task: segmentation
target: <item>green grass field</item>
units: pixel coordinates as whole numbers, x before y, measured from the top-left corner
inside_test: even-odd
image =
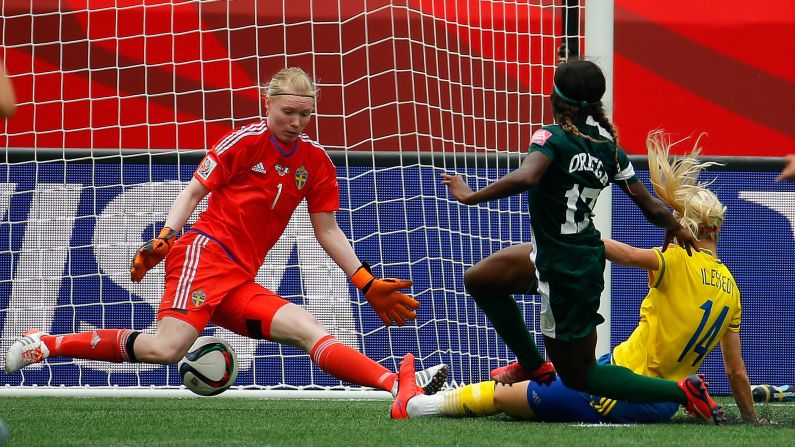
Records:
[[[0,413],[12,431],[7,446],[137,446],[148,445],[171,446],[410,446],[414,445],[509,446],[550,446],[573,445],[601,446],[668,445],[718,446],[759,445],[767,446],[792,445],[795,434],[795,406],[784,404],[758,406],[759,415],[779,422],[773,426],[751,426],[738,423],[738,414],[730,399],[723,398],[731,423],[718,427],[705,425],[680,412],[670,424],[623,426],[584,426],[580,425],[518,422],[502,416],[459,419],[436,418],[393,421],[388,418],[389,401],[293,400],[202,398],[169,399],[159,398],[54,398],[50,397],[18,398],[0,398]]]

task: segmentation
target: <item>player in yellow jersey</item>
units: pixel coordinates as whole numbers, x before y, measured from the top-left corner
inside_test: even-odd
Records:
[[[599,363],[623,366],[641,375],[685,382],[697,372],[706,355],[720,343],[727,377],[743,420],[758,423],[754,409],[748,376],[741,354],[739,333],[741,316],[740,294],[732,274],[717,256],[716,246],[726,209],[716,195],[697,182],[699,171],[710,164],[698,162],[698,147],[688,156],[669,161],[668,156],[671,143],[661,131],[651,132],[647,141],[651,181],[659,197],[674,209],[680,222],[697,240],[698,251],[691,256],[679,245],[671,245],[667,250],[635,248],[617,241],[605,240],[606,257],[613,263],[646,269],[649,275],[649,291],[642,304],[638,326],[629,338],[600,359]],[[669,420],[679,408],[676,403],[633,403],[603,398],[567,388],[559,378],[548,387],[528,380],[511,386],[497,385],[492,381],[478,383],[435,396],[417,396],[409,402],[407,410],[411,417],[435,415],[481,416],[502,412],[524,419],[563,422],[661,422]],[[506,269],[501,277],[493,279],[482,278],[484,288],[489,281],[515,286],[515,293],[527,293],[526,271]],[[515,265],[527,266],[532,246],[525,244],[510,249]]]

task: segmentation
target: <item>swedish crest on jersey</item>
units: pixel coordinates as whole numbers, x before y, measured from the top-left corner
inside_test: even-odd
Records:
[[[308,178],[308,172],[306,168],[302,165],[296,170],[295,179],[296,186],[300,191],[304,187]]]
[[[192,302],[195,307],[198,307],[202,305],[206,300],[206,295],[201,288],[192,293],[191,298]]]

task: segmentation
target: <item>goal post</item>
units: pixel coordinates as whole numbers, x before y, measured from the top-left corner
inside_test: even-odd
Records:
[[[20,332],[32,326],[58,334],[124,326],[151,333],[163,285],[163,265],[152,270],[141,284],[129,283],[128,266],[135,249],[161,227],[171,203],[208,147],[229,129],[262,118],[258,87],[285,65],[299,65],[316,78],[321,91],[316,114],[306,131],[328,149],[336,166],[342,196],[338,220],[360,258],[372,263],[375,274],[413,279],[412,293],[422,304],[415,322],[387,329],[314,239],[305,206],[299,207],[284,235],[269,254],[256,281],[307,309],[336,337],[394,371],[406,351],[416,354],[419,368],[444,362],[451,366],[451,381],[456,384],[486,380],[490,370],[514,359],[463,287],[464,270],[500,248],[531,240],[525,195],[471,207],[459,205],[439,182],[441,172],[462,173],[473,188],[485,186],[519,165],[534,130],[553,121],[547,101],[561,43],[573,36],[590,57],[589,11],[609,2],[574,3],[560,0],[494,1],[339,0],[225,1],[34,2],[30,0],[7,0],[2,7],[2,56],[19,96],[18,114],[0,127],[0,249],[0,349],[5,350]],[[54,358],[10,376],[0,373],[0,393],[70,390],[181,392],[175,366],[116,364]],[[288,346],[243,338],[221,328],[209,327],[205,333],[228,340],[242,363],[235,391],[265,390],[305,396],[334,391],[365,397],[373,391],[344,384],[314,367],[306,353]],[[539,297],[516,297],[538,341]],[[576,33],[562,24],[574,22],[568,14],[578,15]]]
[[[614,0],[588,1],[585,10],[585,37],[586,41],[585,56],[600,66],[606,78],[606,89],[603,101],[607,117],[613,119],[613,80],[614,64],[613,60],[614,46]],[[601,297],[599,312],[605,319],[604,323],[597,328],[597,357],[611,351],[611,332],[612,268],[611,263],[607,261],[604,273],[605,286]],[[608,185],[601,193],[594,209],[594,223],[604,237],[612,236],[612,185]]]

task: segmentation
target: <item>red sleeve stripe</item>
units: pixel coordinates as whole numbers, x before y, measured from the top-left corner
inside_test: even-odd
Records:
[[[216,145],[215,150],[216,154],[220,156],[223,153],[244,137],[249,136],[262,134],[268,130],[266,121],[260,122],[245,126],[236,131],[231,133],[224,138],[221,142]]]

